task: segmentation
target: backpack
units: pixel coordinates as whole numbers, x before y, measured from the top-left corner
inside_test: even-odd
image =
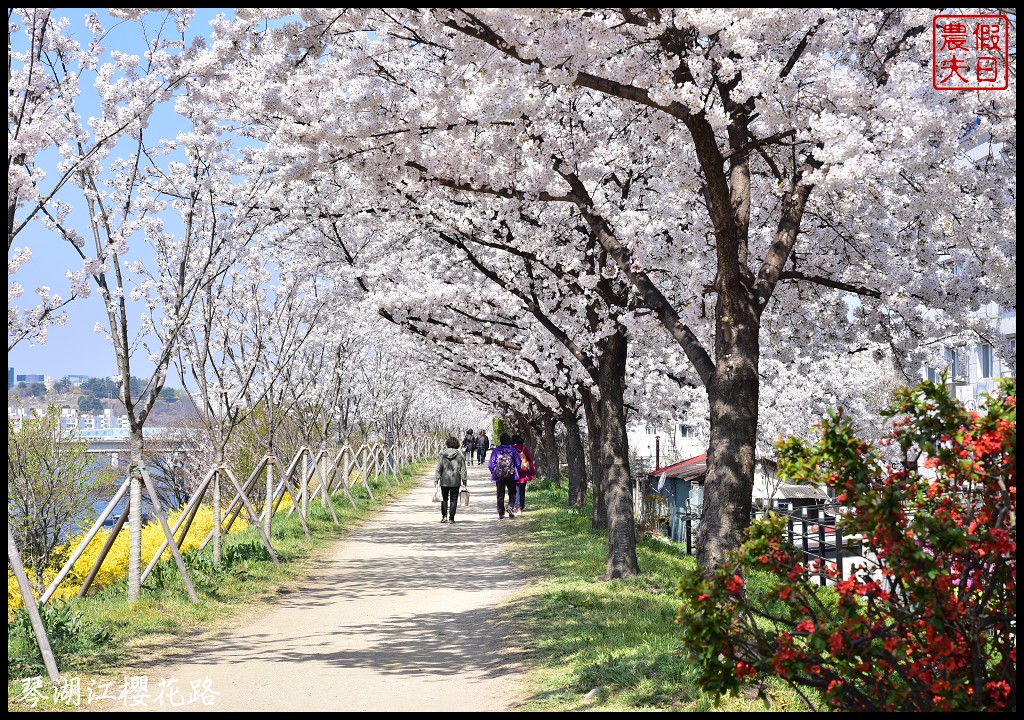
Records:
[[[511,480],[515,478],[515,466],[511,452],[506,449],[504,449],[499,452],[495,465],[495,474],[497,478],[504,480]]]
[[[521,477],[529,474],[530,468],[530,464],[525,453],[525,450],[521,450],[517,447],[517,452],[519,452],[521,462],[520,463],[520,467],[519,469]]]

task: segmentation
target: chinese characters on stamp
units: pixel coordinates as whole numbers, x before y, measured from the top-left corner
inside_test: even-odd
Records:
[[[1000,90],[1008,88],[1009,70],[1009,21],[1006,15],[974,15],[944,14],[934,16],[932,26],[932,59],[933,87],[938,90]]]

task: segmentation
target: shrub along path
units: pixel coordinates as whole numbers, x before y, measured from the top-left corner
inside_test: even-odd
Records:
[[[502,547],[502,531],[509,522],[498,522],[493,488],[485,467],[470,466],[471,505],[459,508],[455,525],[441,524],[439,506],[431,501],[433,476],[424,476],[413,490],[373,516],[327,552],[314,571],[266,611],[244,625],[206,635],[190,647],[149,662],[143,659],[133,664],[148,688],[136,695],[147,704],[93,702],[87,708],[93,711],[400,711],[512,711],[521,700],[519,654],[502,620],[504,599],[526,586],[524,579],[514,573]]]

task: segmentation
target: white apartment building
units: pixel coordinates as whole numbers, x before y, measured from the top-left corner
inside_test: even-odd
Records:
[[[643,463],[647,471],[700,455],[707,451],[707,439],[699,439],[691,427],[679,421],[674,421],[660,426],[644,425],[630,425],[627,430],[628,445],[631,454]]]
[[[1007,338],[1013,350],[1013,364],[1000,357],[992,346],[986,343],[978,343],[968,346],[946,347],[943,352],[945,367],[927,367],[924,374],[927,379],[938,383],[943,370],[947,371],[946,383],[951,393],[970,410],[977,410],[983,396],[995,391],[999,377],[1015,377],[1016,338],[1015,325],[1015,309],[1000,308],[994,304],[990,304],[979,312],[990,319],[995,334],[1001,335]]]

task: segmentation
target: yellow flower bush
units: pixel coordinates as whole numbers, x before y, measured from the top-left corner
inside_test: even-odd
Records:
[[[109,536],[110,530],[104,528],[97,532],[53,595],[53,600],[75,597],[95,563]],[[93,581],[92,588],[101,589],[127,576],[129,560],[129,533],[125,527],[118,535]],[[213,514],[211,506],[203,505],[199,509],[190,527],[180,551],[185,552],[199,547],[213,529]],[[159,521],[154,520],[142,527],[142,568],[146,568],[166,538]],[[13,617],[14,609],[25,605],[14,573],[8,569],[8,598],[9,622]],[[58,557],[69,557],[84,539],[88,532],[83,532],[71,539],[54,554]],[[249,527],[243,511],[235,520],[230,529],[231,535]],[[47,587],[56,576],[61,567],[55,567],[44,570],[44,577]],[[178,510],[168,513],[168,525],[173,529],[182,511]],[[172,557],[170,550],[165,548],[161,558],[168,559]],[[291,501],[286,497],[279,510],[288,508]]]
[[[99,530],[79,557],[53,595],[51,599],[69,599],[76,596],[106,543],[111,530],[103,528]],[[129,534],[125,527],[112,545],[90,588],[98,590],[127,577],[129,557]],[[181,551],[185,552],[197,548],[209,534],[213,527],[212,506],[201,505],[190,527]],[[142,567],[147,567],[166,537],[159,522],[154,520],[142,527]],[[25,606],[15,575],[8,569],[8,620],[13,619],[14,609]],[[84,539],[88,531],[83,531],[55,550],[55,557],[68,558]],[[244,509],[231,525],[230,535],[250,527]],[[44,584],[47,588],[64,564],[48,568],[43,572]],[[285,492],[277,507],[277,513],[287,512],[293,505],[290,495]],[[168,512],[168,525],[173,529],[183,510]],[[360,479],[358,472],[352,471],[350,478],[350,486]],[[161,559],[168,559],[172,557],[169,549],[165,549]],[[256,512],[262,512],[262,507],[256,506]]]

